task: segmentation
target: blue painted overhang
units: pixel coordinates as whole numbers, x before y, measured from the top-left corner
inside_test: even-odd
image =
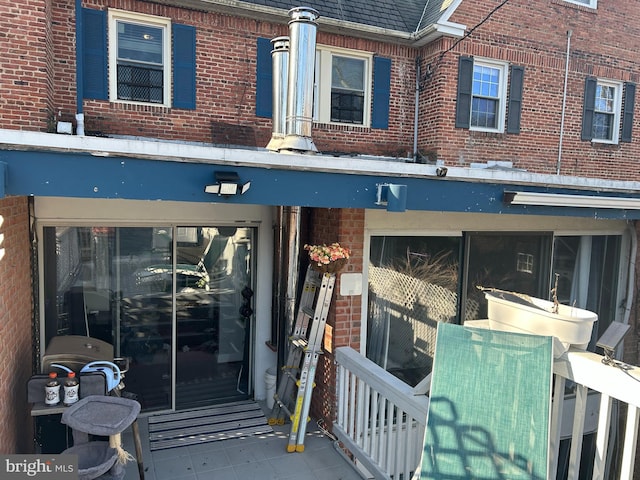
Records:
[[[386,209],[376,204],[377,184],[391,184],[407,185],[406,210],[460,212],[499,214],[525,214],[586,217],[608,219],[640,219],[640,210],[632,209],[551,206],[511,205],[505,202],[504,191],[520,191],[629,198],[640,198],[639,192],[602,192],[595,188],[572,188],[531,184],[527,185],[473,178],[465,179],[450,173],[448,177],[373,174],[365,172],[324,172],[317,169],[249,166],[230,162],[224,164],[196,161],[161,160],[110,155],[105,157],[91,153],[11,150],[1,150],[0,155],[1,172],[6,196],[24,195],[81,198],[161,200],[226,204],[243,204],[337,208]],[[225,197],[205,193],[204,187],[215,182],[215,172],[236,172],[242,183],[250,181],[252,186],[245,194]]]

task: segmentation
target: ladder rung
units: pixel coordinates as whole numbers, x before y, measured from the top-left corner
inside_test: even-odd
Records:
[[[296,338],[291,340],[291,343],[295,348],[304,349],[307,347],[308,343],[307,339],[301,338]]]
[[[314,316],[315,312],[313,309],[307,306],[301,306],[300,309],[304,314],[311,318],[312,317]]]
[[[322,282],[322,276],[318,275],[308,275],[305,280],[305,287],[310,286],[320,286]]]

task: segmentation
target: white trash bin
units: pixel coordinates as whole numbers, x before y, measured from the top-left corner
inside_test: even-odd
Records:
[[[273,408],[274,402],[274,396],[276,392],[276,387],[277,377],[275,367],[270,367],[272,368],[267,369],[265,373],[266,402],[267,406],[269,409]]]

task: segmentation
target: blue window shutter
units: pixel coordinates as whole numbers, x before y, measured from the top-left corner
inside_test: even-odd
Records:
[[[511,69],[509,94],[507,128],[507,133],[512,134],[520,134],[520,122],[521,116],[524,67],[512,65]]]
[[[106,12],[94,9],[82,8],[82,18],[83,52],[82,50],[83,97],[89,99],[108,100],[108,69],[106,19]]]
[[[632,133],[634,112],[635,100],[635,95],[636,85],[633,83],[625,82],[624,101],[624,108],[622,116],[622,127],[621,142],[632,142]]]
[[[473,77],[473,57],[459,56],[457,95],[455,125],[456,128],[470,128],[470,123],[472,95]]]
[[[273,79],[271,50],[272,52],[272,45],[270,39],[258,37],[257,42],[256,75],[256,116],[272,118],[273,98],[272,85]]]
[[[374,77],[373,84],[373,94],[372,115],[371,124],[372,128],[387,129],[389,125],[390,97],[391,65],[391,59],[382,57],[374,57],[373,70]]]
[[[593,136],[593,127],[595,104],[595,98],[597,82],[596,78],[592,77],[587,77],[585,80],[584,96],[583,103],[583,113],[581,139],[584,140],[592,140]]]
[[[172,106],[175,108],[192,109],[196,109],[196,30],[193,26],[178,24],[172,24],[173,42],[173,99]]]

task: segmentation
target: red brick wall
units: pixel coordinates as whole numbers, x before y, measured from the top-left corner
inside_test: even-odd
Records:
[[[314,141],[320,150],[406,157],[413,150],[415,57],[420,55],[424,74],[428,67],[433,74],[424,77],[420,96],[419,149],[429,160],[439,159],[452,166],[496,160],[513,162],[514,166],[535,172],[555,174],[559,162],[561,174],[628,180],[638,178],[636,159],[640,154],[639,143],[612,145],[594,144],[580,140],[584,79],[588,74],[621,81],[638,81],[640,8],[624,0],[613,0],[593,10],[559,0],[548,0],[534,4],[510,1],[486,18],[502,1],[492,0],[488,2],[463,2],[450,20],[466,25],[469,30],[482,22],[469,37],[457,43],[452,39],[440,40],[417,51],[411,48],[326,33],[319,18],[318,43],[372,52],[392,59],[390,128],[386,130],[344,126],[314,125]],[[85,101],[86,132],[205,142],[223,143],[230,124],[244,127],[247,145],[266,146],[271,132],[271,120],[255,117],[255,70],[257,37],[271,38],[288,33],[286,25],[131,0],[90,1],[84,5],[91,8],[114,8],[169,17],[174,21],[197,27],[197,110],[114,104],[103,101]],[[0,61],[3,73],[0,83],[1,128],[44,130],[55,128],[54,119],[73,120],[76,111],[75,66],[75,15],[73,2],[27,0],[29,9],[8,4],[0,8],[0,30],[13,40]],[[472,132],[454,127],[458,55],[487,57],[526,67],[520,135]],[[573,30],[561,156],[559,160],[567,30]],[[635,138],[640,135],[636,119]]]
[[[580,140],[585,76],[593,76],[619,81],[638,81],[640,10],[633,2],[618,0],[598,4],[597,11],[559,0],[547,0],[542,2],[509,2],[499,9],[467,38],[460,42],[438,62],[439,52],[434,52],[432,46],[422,52],[424,69],[428,65],[436,73],[424,81],[424,92],[421,98],[420,149],[452,165],[466,166],[473,162],[486,162],[491,160],[510,161],[517,167],[540,173],[555,174],[558,163],[568,30],[572,30],[566,104],[560,170],[561,174],[612,179],[638,180],[639,131],[638,124],[640,102],[636,101],[633,142],[616,145],[594,144]],[[520,135],[472,132],[454,127],[457,80],[457,61],[461,54],[500,60],[525,67]],[[480,23],[501,1],[493,0],[486,2],[463,2],[450,20],[467,26],[468,30]],[[442,51],[454,46],[453,40],[442,41]]]
[[[340,296],[340,274],[338,274],[334,289],[334,295],[327,321],[327,332],[324,353],[319,359],[316,375],[316,385],[312,399],[311,414],[313,418],[323,419],[330,429],[334,418],[336,401],[336,382],[333,351],[338,347],[349,346],[358,351],[360,346],[361,296]],[[311,235],[310,242],[314,244],[328,244],[336,242],[351,249],[350,261],[342,272],[361,273],[363,262],[364,230],[364,210],[350,209],[312,209],[311,214]]]
[[[197,110],[186,110],[152,106],[115,104],[104,101],[88,100],[84,102],[86,134],[124,135],[203,142],[224,143],[229,125],[245,127],[246,145],[265,147],[270,139],[272,126],[271,119],[255,117],[256,41],[258,37],[269,38],[289,34],[285,24],[273,24],[246,18],[236,18],[221,14],[200,12],[129,0],[112,0],[105,2],[86,2],[84,7],[104,9],[108,7],[141,13],[169,17],[172,21],[195,26],[197,38]],[[320,20],[317,43],[374,52],[393,59],[392,89],[394,93],[391,108],[394,120],[388,130],[343,126],[318,125],[314,126],[314,141],[319,150],[405,156],[412,149],[413,113],[413,54],[412,49],[323,33]],[[56,84],[53,96],[53,110],[62,120],[73,121],[76,108],[75,73],[74,2],[58,2],[54,3],[55,78]],[[1,128],[23,128],[22,124],[8,122],[5,116]]]
[[[0,128],[16,128],[39,131],[46,130],[48,117],[50,113],[50,101],[52,84],[51,57],[51,39],[49,33],[51,26],[51,7],[48,0],[26,0],[22,2],[1,2],[0,7],[0,29],[3,47],[0,59],[0,92],[0,116],[2,120]]]
[[[5,236],[0,248],[0,364],[4,379],[0,384],[0,430],[0,453],[27,453],[32,451],[31,420],[26,399],[26,383],[32,372],[32,302],[31,263],[29,233],[28,203],[26,197],[8,197],[0,200],[0,234]]]

